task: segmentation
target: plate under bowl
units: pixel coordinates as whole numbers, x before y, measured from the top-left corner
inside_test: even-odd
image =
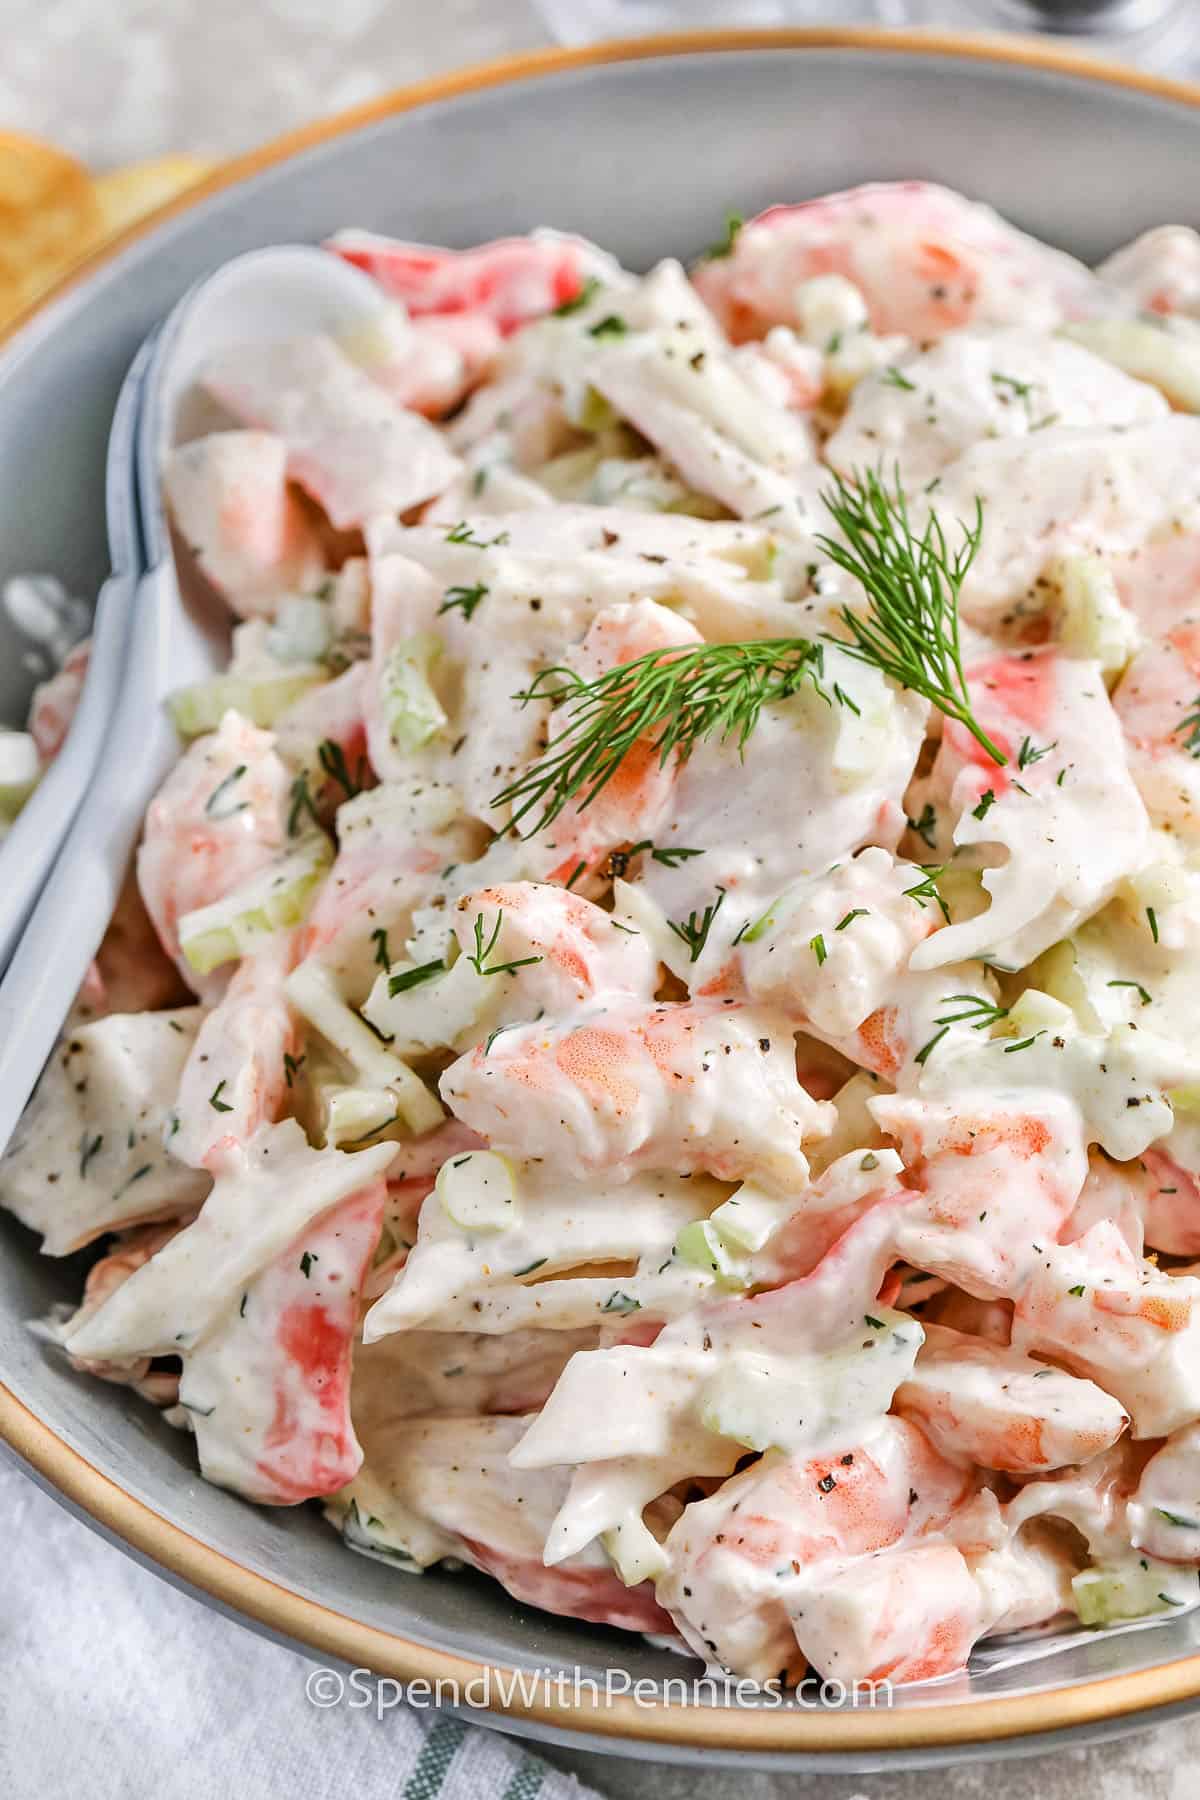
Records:
[[[457,245],[546,223],[586,233],[638,268],[667,253],[689,257],[715,237],[725,216],[873,179],[928,177],[985,199],[1035,233],[1092,261],[1152,223],[1194,220],[1200,93],[1034,48],[892,33],[729,33],[530,56],[430,83],[249,157],[92,263],[13,337],[0,361],[0,577],[25,568],[52,568],[76,591],[94,592],[105,572],[102,453],[117,387],[139,341],[189,284],[234,254],[280,240],[316,240],[343,224]],[[198,1480],[188,1442],[116,1388],[75,1376],[24,1325],[78,1289],[78,1272],[38,1256],[32,1237],[5,1219],[0,1243],[0,1433],[47,1485],[152,1566],[270,1633],[337,1661],[394,1676],[468,1681],[484,1667],[578,1671],[603,1683],[606,1668],[655,1681],[689,1667],[638,1640],[523,1608],[482,1578],[435,1572],[417,1580],[348,1554],[312,1509],[257,1509]],[[891,1709],[776,1709],[595,1703],[586,1684],[500,1705],[492,1721],[551,1740],[678,1760],[863,1771],[1030,1749],[1114,1733],[1191,1707],[1200,1695],[1200,1614],[1150,1629],[1096,1636],[1037,1663],[899,1692]],[[15,721],[26,699],[16,683],[0,691],[0,709]]]

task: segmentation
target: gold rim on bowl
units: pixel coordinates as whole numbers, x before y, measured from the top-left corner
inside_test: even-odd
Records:
[[[761,1710],[720,1706],[645,1706],[624,1695],[590,1696],[584,1686],[567,1702],[547,1683],[544,1698],[498,1697],[492,1712],[563,1733],[612,1738],[692,1751],[809,1754],[919,1752],[1088,1727],[1178,1705],[1200,1697],[1199,1653],[1150,1668],[1038,1693],[890,1710]],[[605,42],[583,49],[537,49],[428,79],[349,111],[290,132],[220,168],[83,259],[0,334],[2,346],[39,311],[163,222],[289,158],[380,120],[433,103],[564,71],[610,63],[703,53],[771,49],[844,49],[947,56],[1072,75],[1200,108],[1200,87],[1029,40],[928,31],[819,28],[696,32]],[[467,1685],[503,1667],[429,1647],[356,1620],[246,1568],[176,1525],[103,1475],[0,1383],[0,1438],[73,1505],[136,1553],[229,1609],[325,1658],[398,1680]]]

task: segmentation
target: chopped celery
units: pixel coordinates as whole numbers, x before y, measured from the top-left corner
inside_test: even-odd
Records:
[[[441,1105],[417,1074],[392,1051],[340,995],[329,972],[310,959],[299,965],[287,979],[287,994],[293,1005],[360,1076],[359,1086],[379,1088],[394,1098],[396,1109],[409,1130],[416,1135],[435,1128],[444,1117]]]
[[[600,1534],[600,1540],[623,1585],[633,1587],[646,1580],[654,1580],[668,1568],[669,1562],[666,1552],[638,1515],[632,1513],[627,1519]]]
[[[514,1171],[507,1159],[493,1151],[474,1151],[452,1158],[441,1165],[436,1180],[435,1191],[447,1216],[464,1230],[472,1232],[492,1232],[510,1228],[518,1219],[517,1192]]]
[[[925,1334],[919,1324],[908,1315],[883,1308],[864,1316],[862,1329],[841,1346],[821,1354],[796,1355],[786,1361],[748,1351],[734,1352],[702,1389],[699,1415],[706,1429],[760,1452],[775,1447],[791,1452],[875,1414],[887,1412],[896,1389],[910,1375]]]
[[[593,433],[604,431],[618,424],[619,414],[607,399],[589,384],[584,390],[582,396],[575,409],[575,416],[569,421],[582,431]]]
[[[1041,955],[1032,967],[1031,974],[1039,989],[1070,1008],[1087,1031],[1102,1032],[1105,1024],[1092,1004],[1087,985],[1080,972],[1078,949],[1070,939],[1065,939]]]
[[[716,1208],[709,1217],[708,1224],[716,1229],[724,1243],[732,1247],[734,1251],[753,1252],[762,1248],[788,1214],[789,1202],[755,1187],[750,1183],[743,1183],[731,1197]]]
[[[341,1515],[342,1537],[347,1546],[363,1554],[416,1571],[422,1566],[406,1547],[399,1543],[388,1542],[384,1535],[385,1527],[382,1520],[372,1514],[363,1514],[355,1498],[351,1498],[348,1509]]]
[[[1147,319],[1097,318],[1074,322],[1060,328],[1063,334],[1129,375],[1158,388],[1176,409],[1189,413],[1200,412],[1200,344]]]
[[[1110,686],[1140,648],[1143,639],[1136,619],[1122,603],[1111,569],[1096,556],[1075,556],[1062,559],[1053,572],[1060,597],[1057,637],[1066,654],[1097,660]]]
[[[271,728],[284,712],[306,693],[326,679],[324,672],[317,669],[293,669],[275,674],[240,675],[228,673],[176,690],[169,698],[167,704],[176,728],[184,738],[192,738],[217,729],[226,711],[234,710],[259,728]]]
[[[202,975],[225,962],[239,958],[272,933],[299,923],[305,914],[313,891],[333,859],[333,847],[324,833],[313,833],[213,904],[185,914],[180,921],[180,945],[190,966]]]
[[[265,636],[266,646],[271,656],[284,663],[321,663],[326,657],[332,644],[334,632],[331,605],[313,596],[290,596],[280,604],[275,620],[268,626]]]
[[[380,681],[382,707],[390,739],[398,751],[405,755],[418,749],[446,727],[447,716],[431,684],[430,673],[442,650],[441,641],[430,633],[421,633],[396,645],[389,654]]]
[[[730,1250],[719,1230],[706,1219],[692,1221],[679,1232],[675,1242],[675,1253],[680,1260],[712,1274],[719,1285],[733,1289],[746,1288],[747,1282],[745,1272],[739,1265],[739,1259]]]
[[[40,775],[40,761],[34,740],[29,733],[21,731],[0,731],[0,819],[10,822],[15,819],[36,785]]]
[[[1200,1601],[1200,1586],[1195,1568],[1161,1562],[1149,1557],[1135,1554],[1118,1562],[1100,1563],[1077,1574],[1071,1581],[1076,1609],[1081,1623],[1087,1626],[1104,1626],[1127,1620],[1179,1611]]]
[[[325,1115],[325,1141],[327,1145],[346,1148],[362,1144],[378,1135],[396,1123],[399,1115],[395,1097],[390,1090],[339,1085],[328,1088],[322,1095]]]
[[[480,978],[468,958],[460,958],[451,969],[445,967],[448,957],[444,951],[442,957],[415,965],[396,962],[377,978],[360,1011],[369,1023],[391,1041],[395,1053],[404,1056],[420,1055],[485,1035],[503,998],[500,984]]]
[[[1070,1006],[1049,994],[1034,988],[1027,988],[1014,1003],[1002,1023],[1001,1035],[1021,1039],[1039,1032],[1067,1033],[1077,1028],[1077,1020]]]

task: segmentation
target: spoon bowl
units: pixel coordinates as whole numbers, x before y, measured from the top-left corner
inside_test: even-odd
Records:
[[[151,366],[147,371],[137,435],[137,479],[149,567],[170,555],[170,538],[162,499],[161,472],[168,450],[212,427],[212,406],[197,391],[205,365],[221,350],[316,333],[341,333],[365,323],[385,306],[379,288],[370,278],[337,257],[307,245],[281,245],[237,257],[186,293],[162,325]]]
[[[319,331],[342,331],[365,321],[384,304],[371,279],[320,250],[297,245],[264,249],[235,259],[189,290],[138,351],[114,418],[108,469],[108,501],[114,565],[125,572],[107,583],[98,607],[94,658],[102,673],[87,717],[96,723],[88,742],[94,775],[0,990],[0,1149],[7,1143],[110,920],[148,804],[178,755],[180,744],[164,704],[171,691],[211,675],[228,656],[228,621],[211,609],[186,603],[180,592],[161,487],[162,461],[172,447],[194,433],[197,383],[208,359],[221,349]],[[12,934],[15,941],[36,897],[35,888]],[[123,683],[119,710],[111,704],[119,673]],[[107,821],[103,834],[94,828],[96,815]],[[0,905],[0,948],[5,913]]]

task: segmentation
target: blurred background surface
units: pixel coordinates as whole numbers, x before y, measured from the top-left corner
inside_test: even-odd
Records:
[[[725,25],[912,23],[995,29],[1038,26],[1144,62],[1185,70],[1194,64],[1200,6],[1193,0],[836,0],[436,0],[131,0],[2,0],[3,53],[0,57],[0,124],[48,136],[86,161],[113,165],[181,149],[224,156],[309,119],[357,104],[426,74],[553,41],[580,43],[602,36]]]

